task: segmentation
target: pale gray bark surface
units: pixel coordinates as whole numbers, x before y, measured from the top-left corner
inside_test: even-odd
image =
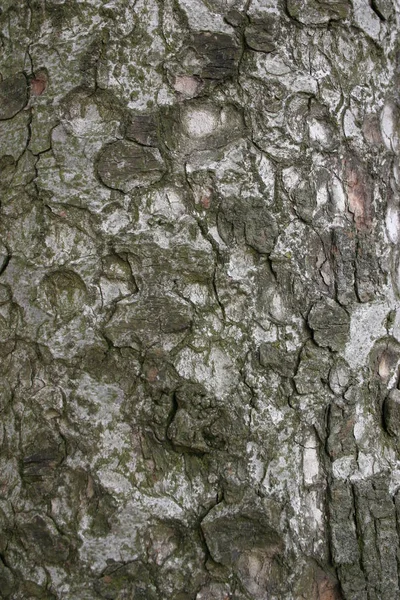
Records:
[[[399,600],[400,462],[400,254],[399,155],[400,149],[399,0],[17,0],[0,0],[0,233],[0,597],[7,599],[84,600]]]

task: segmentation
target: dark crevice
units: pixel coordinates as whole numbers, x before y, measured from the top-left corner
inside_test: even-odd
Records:
[[[386,18],[385,17],[380,10],[377,4],[376,0],[370,0],[370,7],[382,22],[386,22]]]

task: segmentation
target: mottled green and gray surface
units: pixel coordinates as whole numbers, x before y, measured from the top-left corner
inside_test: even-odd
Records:
[[[400,0],[0,0],[0,597],[9,600],[400,600],[400,392],[398,388],[400,357]]]

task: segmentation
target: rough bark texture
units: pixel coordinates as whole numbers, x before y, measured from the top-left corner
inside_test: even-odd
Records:
[[[398,388],[400,355],[400,73],[398,39],[400,3],[392,0],[0,0],[0,187],[1,191],[0,252],[0,598],[12,600],[340,600],[400,600],[400,392]]]

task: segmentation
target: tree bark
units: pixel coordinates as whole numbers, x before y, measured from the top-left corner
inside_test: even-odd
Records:
[[[400,235],[399,164],[400,142],[399,0],[0,0],[0,358],[0,597],[5,599],[86,600],[400,600],[400,388]]]

